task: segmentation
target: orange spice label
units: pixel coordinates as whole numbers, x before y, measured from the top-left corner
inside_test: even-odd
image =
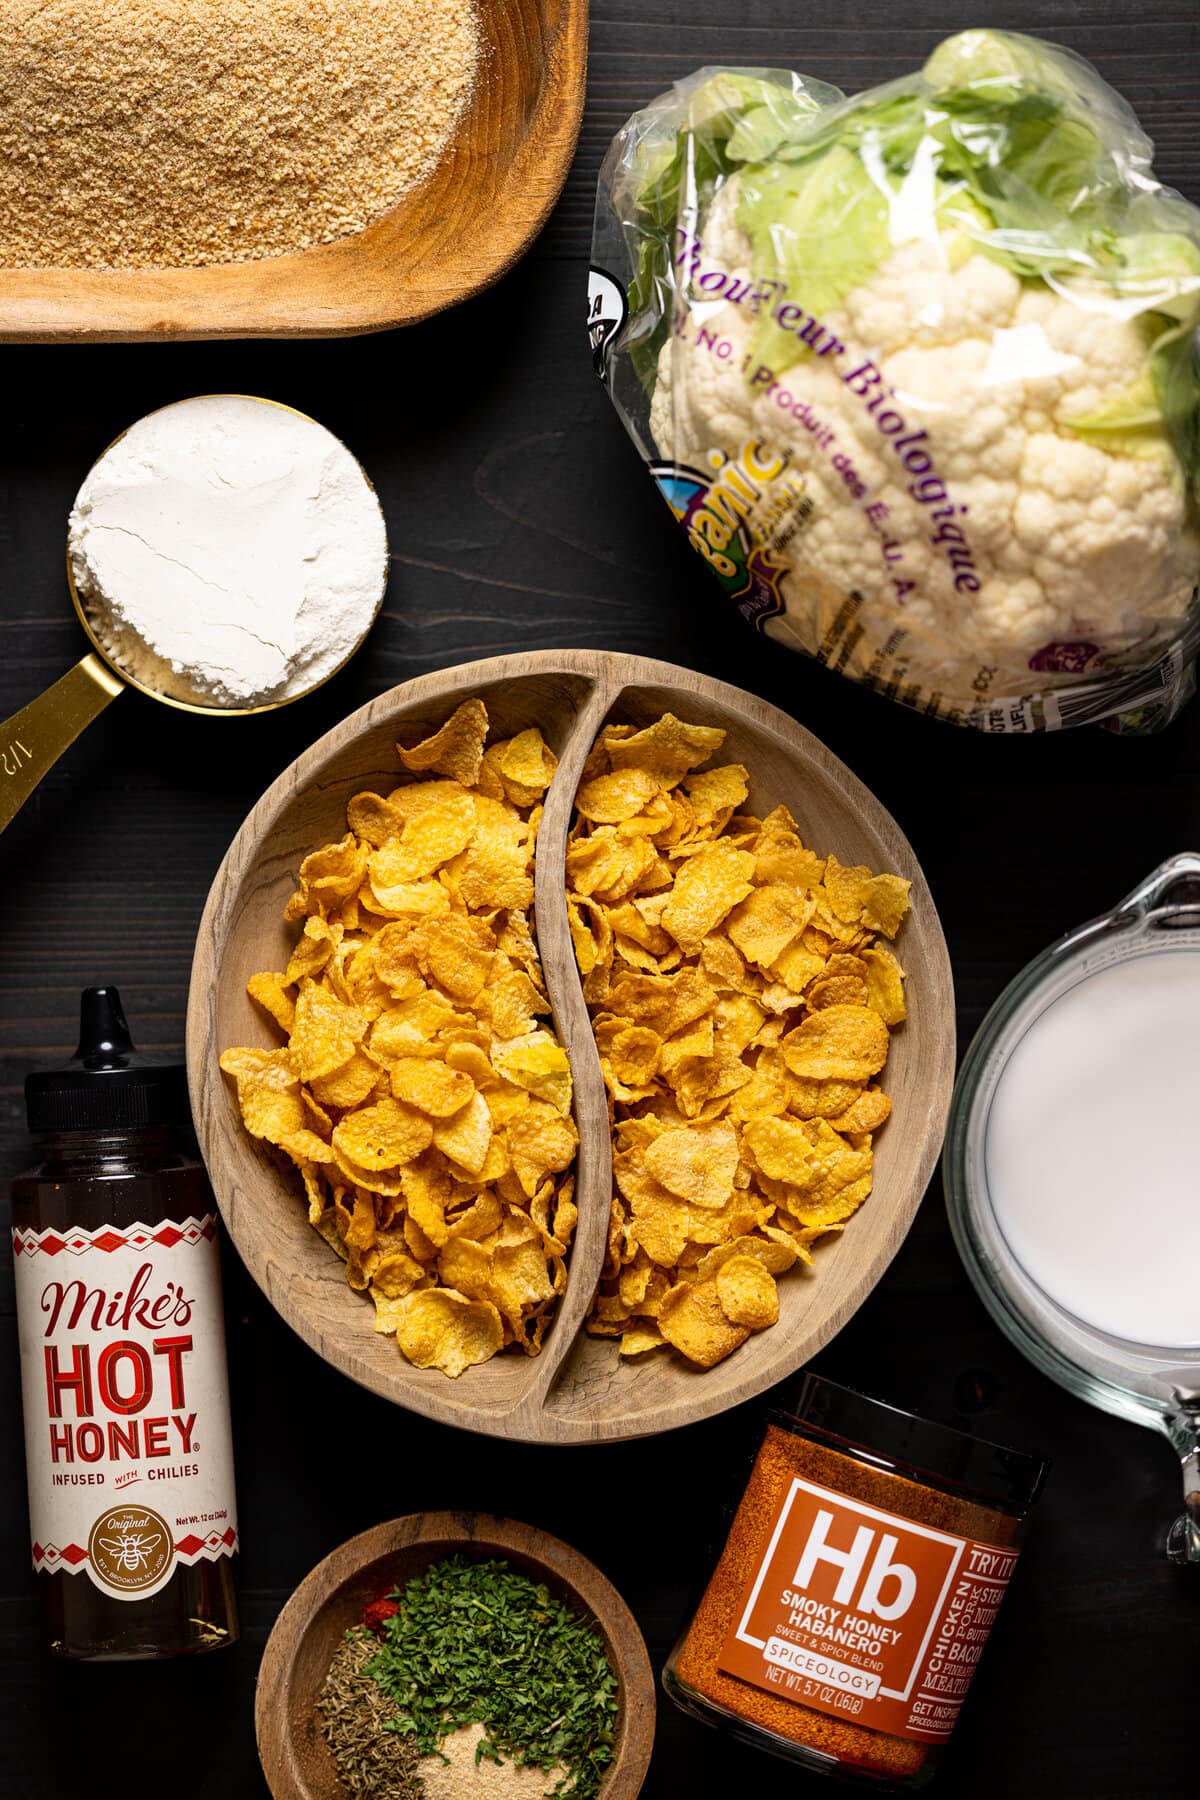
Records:
[[[752,1583],[745,1590],[719,1660],[722,1671],[805,1707],[850,1719],[871,1729],[932,1744],[948,1739],[1017,1559],[1017,1551],[944,1532],[863,1503],[797,1477],[783,1493]]]

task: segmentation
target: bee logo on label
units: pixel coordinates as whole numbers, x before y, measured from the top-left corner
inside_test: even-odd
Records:
[[[120,1594],[134,1594],[160,1586],[173,1558],[174,1544],[170,1529],[162,1517],[148,1508],[127,1506],[109,1509],[96,1520],[89,1535],[88,1554],[93,1574],[100,1585]]]

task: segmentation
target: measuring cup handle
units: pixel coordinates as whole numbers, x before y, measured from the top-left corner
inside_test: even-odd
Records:
[[[1181,852],[1167,859],[1118,904],[1113,916],[1135,915],[1144,918],[1171,901],[1173,896],[1184,897],[1189,905],[1194,906],[1200,893],[1200,852]]]
[[[91,721],[124,690],[124,685],[95,654],[89,654],[54,684],[0,726],[0,831],[4,830],[49,769]]]
[[[1168,1414],[1164,1422],[1168,1437],[1179,1455],[1183,1480],[1185,1510],[1169,1530],[1167,1541],[1167,1558],[1178,1564],[1200,1564],[1200,1397],[1191,1394],[1176,1410]]]

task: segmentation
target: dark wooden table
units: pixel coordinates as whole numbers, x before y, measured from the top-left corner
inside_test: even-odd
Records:
[[[954,961],[964,1044],[997,992],[1032,954],[1073,923],[1106,909],[1162,858],[1200,839],[1200,704],[1161,738],[1124,742],[1096,731],[1026,742],[965,736],[889,707],[744,630],[677,535],[591,372],[583,334],[583,292],[596,168],[618,123],[672,80],[702,63],[786,64],[852,89],[904,73],[966,15],[943,0],[921,0],[915,17],[869,0],[846,22],[787,0],[602,0],[595,6],[588,110],[576,164],[555,217],[528,259],[489,295],[409,333],[341,342],[0,351],[7,428],[0,457],[0,717],[40,690],[82,653],[61,570],[65,517],[83,471],[116,431],[148,409],[196,391],[259,391],[311,411],[349,441],[375,479],[389,519],[394,565],[385,614],[356,663],[311,701],[271,717],[212,725],[127,697],[66,756],[4,839],[0,869],[0,1154],[5,1178],[27,1161],[20,1083],[30,1063],[71,1053],[79,986],[115,980],[145,1044],[180,1049],[192,938],[211,876],[236,824],[279,769],[338,718],[393,683],[458,660],[547,645],[621,648],[669,658],[742,684],[796,715],[871,784],[911,837],[939,902]],[[0,1791],[15,1800],[118,1794],[129,1800],[255,1800],[266,1792],[254,1754],[252,1700],[259,1653],[281,1604],[310,1566],[347,1535],[400,1512],[457,1504],[504,1511],[560,1533],[596,1560],[629,1600],[660,1663],[684,1614],[760,1406],[674,1436],[599,1450],[535,1450],[455,1433],[396,1410],[344,1382],[290,1335],[231,1256],[227,1294],[242,1530],[244,1635],[236,1649],[185,1665],[58,1669],[42,1658],[30,1596],[11,1272],[1,1271],[0,1612]],[[1194,1728],[1200,1585],[1165,1564],[1162,1541],[1180,1486],[1164,1440],[1088,1409],[1037,1375],[993,1329],[960,1270],[936,1187],[887,1279],[818,1364],[826,1372],[929,1415],[1046,1452],[1055,1464],[1031,1540],[939,1779],[944,1800],[1161,1800],[1196,1792]],[[1200,18],[1194,0],[997,0],[988,22],[1045,33],[1091,57],[1133,102],[1158,146],[1161,177],[1200,198]],[[819,1795],[824,1787],[695,1726],[664,1702],[648,1797]],[[1153,1196],[1140,1196],[1130,1230],[1153,1230]]]

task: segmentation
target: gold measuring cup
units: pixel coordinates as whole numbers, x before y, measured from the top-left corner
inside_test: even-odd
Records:
[[[145,684],[124,670],[99,640],[89,620],[67,555],[67,582],[74,609],[93,650],[49,688],[0,725],[0,833],[7,826],[48,771],[90,723],[129,687],[178,711],[210,717],[243,717],[273,711],[318,690],[336,675],[354,655],[377,619],[386,588],[388,561],[385,555],[379,595],[368,623],[335,668],[298,693],[250,707],[228,707],[183,701]],[[303,411],[252,394],[202,397],[249,399],[291,414],[310,423],[319,424]],[[123,432],[109,444],[93,466],[97,466],[127,433]],[[375,492],[365,471],[361,471],[368,486]]]

